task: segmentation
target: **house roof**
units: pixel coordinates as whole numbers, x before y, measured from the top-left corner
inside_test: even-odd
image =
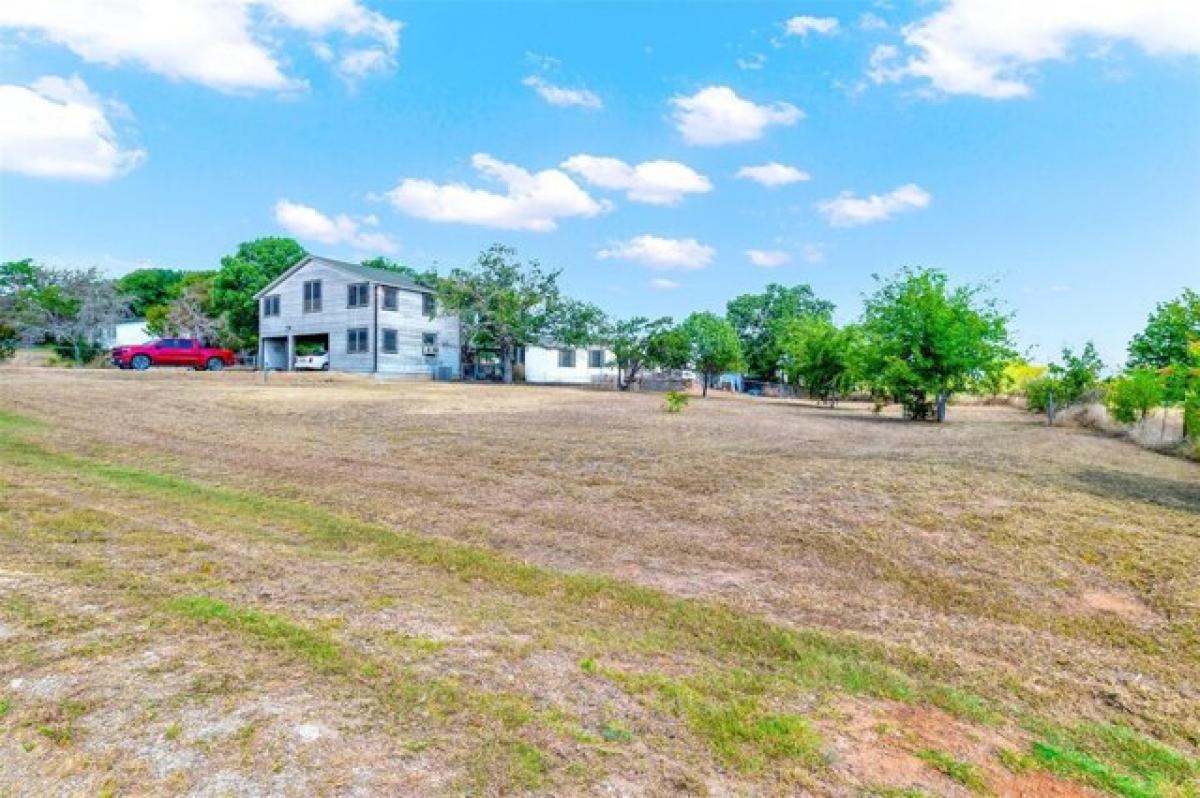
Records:
[[[260,299],[301,268],[311,262],[318,262],[329,267],[353,274],[365,280],[410,291],[422,293],[436,293],[433,289],[418,284],[393,271],[366,267],[362,265],[314,255],[307,255],[257,293],[254,298]]]

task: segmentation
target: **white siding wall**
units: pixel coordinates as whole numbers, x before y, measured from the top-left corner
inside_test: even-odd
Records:
[[[269,293],[280,297],[280,312],[278,316],[261,316],[261,299],[259,333],[262,338],[327,334],[329,342],[330,369],[342,371],[370,372],[375,363],[374,303],[380,301],[379,289],[374,287],[367,307],[348,308],[348,285],[364,282],[359,276],[313,260],[295,272]],[[452,377],[459,377],[459,324],[456,316],[440,316],[430,319],[422,313],[422,293],[399,289],[397,311],[379,309],[378,344],[382,346],[384,329],[396,329],[398,334],[398,353],[392,354],[378,353],[378,368],[380,374],[434,376],[438,367],[450,368]],[[303,312],[303,284],[311,280],[320,280],[322,284],[322,309],[318,312]],[[347,329],[365,326],[368,330],[368,352],[351,354],[347,352]],[[422,333],[437,333],[439,352],[435,358],[422,355]]]
[[[598,368],[589,367],[589,348],[575,348],[575,366],[571,368],[559,366],[559,348],[527,347],[525,351],[525,381],[531,383],[588,384],[598,382],[615,381],[617,374],[616,366],[605,366]],[[604,350],[604,364],[612,362],[612,351]]]

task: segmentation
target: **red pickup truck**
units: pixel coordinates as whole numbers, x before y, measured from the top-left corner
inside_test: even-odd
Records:
[[[111,354],[111,360],[113,364],[122,369],[132,368],[141,371],[153,366],[181,366],[212,371],[218,371],[235,363],[233,351],[225,349],[204,347],[200,340],[187,338],[163,338],[142,345],[113,347]]]

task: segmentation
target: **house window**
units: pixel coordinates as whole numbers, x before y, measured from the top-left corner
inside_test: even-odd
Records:
[[[425,356],[431,357],[437,355],[438,351],[438,346],[437,333],[422,333],[422,351]]]
[[[359,354],[369,352],[368,341],[368,328],[363,327],[357,328],[349,328],[347,331],[347,354]]]
[[[394,311],[398,309],[398,289],[391,287],[383,287],[383,297],[382,306],[384,310]]]
[[[558,366],[561,368],[574,368],[576,364],[576,351],[573,349],[560,349],[558,352]]]
[[[424,315],[431,318],[436,315],[436,299],[434,295],[429,293],[422,293],[422,311]]]
[[[365,307],[369,305],[369,283],[361,283],[351,284],[347,286],[348,294],[347,306],[350,308]]]
[[[382,341],[380,351],[386,354],[394,354],[398,353],[398,333],[396,329],[382,329]]]
[[[591,349],[589,352],[589,367],[594,369],[597,368],[603,368],[604,364],[604,350],[600,349]]]
[[[279,295],[271,295],[263,298],[263,317],[280,316],[280,299]]]
[[[322,308],[322,293],[320,280],[304,281],[303,288],[303,312],[319,312]]]

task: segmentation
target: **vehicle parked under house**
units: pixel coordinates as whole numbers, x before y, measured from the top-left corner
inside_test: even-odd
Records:
[[[294,369],[297,348],[324,348],[331,370],[441,379],[457,378],[460,366],[460,324],[457,316],[438,314],[434,291],[393,272],[311,255],[304,258],[259,292],[259,362],[264,369]]]

